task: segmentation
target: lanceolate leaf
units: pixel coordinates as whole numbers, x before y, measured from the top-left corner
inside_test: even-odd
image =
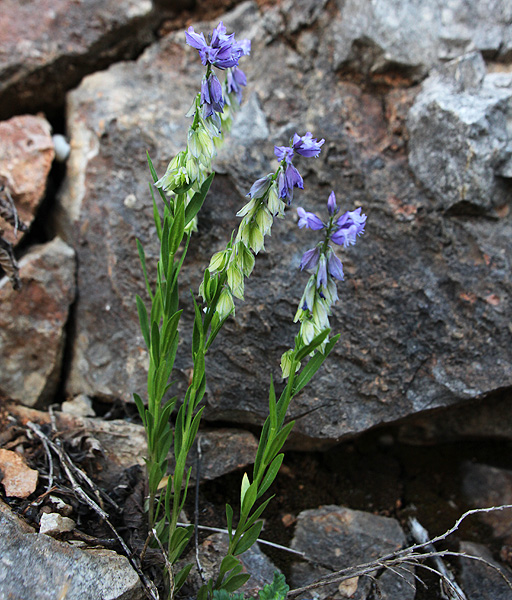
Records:
[[[215,174],[216,173],[211,173],[207,179],[203,183],[199,192],[196,192],[187,206],[185,212],[185,227],[195,217],[200,210],[203,204]]]

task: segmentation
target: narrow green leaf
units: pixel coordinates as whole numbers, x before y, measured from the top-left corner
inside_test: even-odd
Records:
[[[176,209],[173,223],[169,233],[169,252],[174,255],[178,249],[180,245],[184,235],[185,220],[184,205],[184,201],[178,203]]]
[[[260,468],[263,457],[267,444],[269,434],[270,424],[270,417],[266,418],[262,431],[260,435],[260,439],[254,464],[253,473],[253,478],[256,478]]]
[[[277,428],[276,396],[272,376],[271,377],[269,395],[269,410],[270,424],[272,428]]]
[[[252,508],[256,500],[258,488],[257,487],[257,482],[253,481],[247,490],[244,496],[243,501],[241,505],[241,520],[243,516],[247,516]]]
[[[158,324],[153,321],[151,329],[151,343],[150,347],[152,355],[154,361],[157,366],[160,362],[160,339]]]
[[[143,402],[141,398],[138,394],[134,393],[133,394],[133,398],[140,416],[143,423],[144,427],[146,427],[146,421],[145,414],[146,410]]]
[[[273,459],[281,449],[285,442],[294,425],[294,420],[283,427],[281,431],[277,434],[275,438],[271,444],[265,457],[266,461],[274,460]]]
[[[189,452],[194,442],[199,426],[201,417],[205,407],[202,407],[197,413],[194,418],[191,424],[188,436],[187,453]]]
[[[174,591],[177,592],[182,587],[186,580],[188,576],[193,565],[192,563],[188,564],[175,575],[174,582]],[[198,598],[199,600],[199,595]]]
[[[232,577],[231,576],[222,584],[222,588],[229,592],[233,592],[241,587],[248,581],[250,577],[250,573],[240,573]]]
[[[283,461],[284,454],[277,455],[269,466],[265,475],[260,485],[258,493],[258,497],[261,497],[267,490],[273,482],[277,475]]]
[[[330,353],[341,336],[338,334],[331,339],[327,344],[323,353],[318,353],[313,356],[299,374],[296,376],[293,388],[293,395],[298,394],[309,382],[318,370]]]
[[[261,531],[263,525],[263,521],[257,521],[240,539],[236,545],[233,551],[234,556],[239,555],[246,551],[255,543],[258,538]]]
[[[219,570],[221,575],[223,576],[229,571],[233,569],[239,565],[239,560],[228,554],[228,555],[224,557],[221,563],[220,568]]]
[[[161,241],[162,229],[162,221],[159,213],[152,186],[150,185],[150,190],[152,198],[153,208],[153,216],[156,229],[159,240]]]
[[[261,515],[264,511],[267,506],[274,496],[271,496],[271,497],[264,501],[254,512],[248,520],[245,525],[246,528],[249,528]]]
[[[215,174],[216,173],[211,173],[209,177],[205,180],[201,187],[200,191],[195,193],[186,208],[185,215],[185,227],[195,217],[200,210],[203,204]]]
[[[148,162],[150,171],[153,179],[153,182],[156,183],[159,179],[148,152],[146,152]],[[164,203],[168,203],[168,201],[163,191],[159,188],[157,188],[159,192],[159,194],[162,199]]]
[[[174,441],[174,449],[175,457],[178,457],[180,454],[182,449],[184,421],[185,406],[186,405],[182,404],[179,409],[177,414],[174,431],[175,438]]]
[[[226,504],[226,516],[228,535],[231,543],[232,535],[233,512],[233,511],[232,507],[228,504]]]
[[[330,332],[330,329],[325,329],[319,334],[307,345],[296,353],[296,360],[300,362],[302,360],[320,346],[328,336]]]
[[[137,313],[138,312],[140,326],[146,345],[149,350],[150,347],[150,341],[149,324],[147,312],[146,308],[142,300],[138,294],[136,296]]]

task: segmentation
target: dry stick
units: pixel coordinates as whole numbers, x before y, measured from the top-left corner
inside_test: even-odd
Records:
[[[65,472],[72,486],[74,492],[93,510],[102,518],[114,534],[124,551],[131,565],[135,569],[145,588],[146,594],[151,598],[155,600],[159,600],[159,594],[154,584],[146,578],[139,566],[134,559],[130,550],[123,539],[109,520],[109,516],[80,486],[76,480],[69,465],[74,466],[72,462],[61,447],[48,438],[37,425],[31,422],[27,422],[27,427],[31,429],[41,440],[45,439],[48,444],[58,456]],[[81,473],[81,469],[77,470]]]
[[[255,542],[265,545],[281,550],[294,554],[299,556],[305,560],[316,564],[320,564],[315,560],[308,558],[304,552],[300,551],[265,540],[258,538]],[[209,526],[197,525],[197,528],[202,530],[207,531],[218,533],[222,533],[228,535],[229,533],[227,529],[218,528]],[[176,525],[186,527],[188,524],[178,522]]]
[[[166,568],[168,573],[169,579],[169,585],[170,597],[173,598],[174,596],[174,589],[175,585],[173,573],[172,566],[168,559],[167,553],[160,540],[158,536],[155,528],[151,528],[151,532],[161,550]]]
[[[439,551],[423,553],[415,552],[430,545],[443,540],[457,530],[463,520],[474,514],[485,513],[512,508],[510,504],[496,507],[473,509],[465,512],[448,531],[423,543],[414,545],[387,555],[375,561],[339,570],[309,585],[289,591],[287,597],[292,598],[304,592],[333,583],[338,583],[356,576],[366,575],[379,568],[387,568],[401,564],[410,564],[430,570],[443,577],[438,571],[422,563],[428,558],[448,556],[456,556],[479,561],[496,570],[502,577],[508,586],[512,589],[512,584],[501,570],[484,559],[459,552],[447,551]],[[447,580],[450,587],[454,590],[452,582]]]

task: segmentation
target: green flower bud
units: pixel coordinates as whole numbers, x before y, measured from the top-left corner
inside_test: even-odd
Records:
[[[249,236],[249,247],[253,250],[255,254],[258,254],[260,250],[264,249],[264,238],[260,230],[256,224],[252,224],[250,227]]]
[[[196,131],[197,133],[198,142],[201,148],[201,151],[199,156],[203,155],[211,159],[215,156],[215,150],[213,142],[211,137],[206,129],[202,127],[198,127]]]
[[[268,192],[267,201],[268,210],[270,211],[271,215],[275,216],[279,214],[284,208],[284,202],[279,198],[278,191],[278,187],[277,182],[274,182],[270,188]]]
[[[282,375],[283,379],[288,378],[291,372],[292,366],[292,361],[294,353],[294,349],[290,349],[283,354],[281,358],[281,363]],[[299,370],[300,366],[300,362],[296,366],[295,373]]]
[[[244,286],[244,280],[243,275],[239,268],[233,263],[228,266],[227,271],[227,282],[230,289],[234,296],[238,298],[243,300]]]
[[[211,258],[210,263],[208,268],[211,274],[213,274],[223,270],[228,262],[229,254],[226,250],[215,253]]]
[[[189,176],[191,181],[195,181],[199,178],[200,172],[199,164],[196,158],[189,156],[186,162],[186,170]]]
[[[221,320],[233,313],[235,308],[233,298],[231,293],[227,287],[224,287],[220,295],[219,300],[217,304],[216,310]]]
[[[273,223],[273,218],[268,209],[262,204],[261,204],[258,211],[256,215],[256,222],[262,234],[265,235],[269,234]]]

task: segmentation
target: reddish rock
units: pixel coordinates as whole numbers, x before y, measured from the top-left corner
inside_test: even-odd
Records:
[[[0,362],[2,366],[0,373],[0,393],[29,406],[50,402],[59,382],[65,337],[64,328],[68,318],[69,308],[75,297],[75,258],[73,250],[60,239],[56,237],[52,242],[33,248],[20,262],[21,290],[15,292],[6,277],[0,280]]]
[[[20,220],[29,226],[33,220],[37,209],[45,193],[47,177],[54,158],[54,147],[51,135],[51,126],[42,116],[22,115],[0,123],[0,138],[2,142],[0,153],[0,183],[10,195],[15,205]],[[16,238],[11,226],[5,226],[0,219],[0,227],[4,229],[3,238],[14,244],[18,242],[22,236],[19,231]]]
[[[154,14],[151,0],[89,0],[85,2],[73,0],[34,0],[30,2],[21,2],[17,0],[3,0],[0,15],[0,118],[6,118],[21,110],[34,110],[44,106],[51,110],[63,104],[65,91],[77,85],[82,77],[96,68],[103,68],[116,59],[131,58],[153,39]]]

